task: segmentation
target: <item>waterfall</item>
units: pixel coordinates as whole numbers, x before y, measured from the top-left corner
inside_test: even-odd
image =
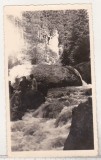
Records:
[[[58,41],[59,34],[57,30],[54,30],[54,34],[53,35],[50,39],[49,41],[48,48],[52,50],[50,51],[52,51],[57,55],[53,58],[55,58],[55,64],[58,59],[59,61],[59,49],[58,45],[59,43],[59,39]]]
[[[58,42],[59,44],[58,39],[59,35],[57,30],[55,30],[53,36],[50,38],[49,43],[49,47],[50,49],[58,54],[59,53]]]
[[[75,73],[80,77],[82,84],[82,86],[87,86],[87,83],[83,80],[81,74],[77,71],[78,70],[74,68]]]

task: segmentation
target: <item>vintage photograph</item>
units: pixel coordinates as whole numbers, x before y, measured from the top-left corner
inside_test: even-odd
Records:
[[[89,156],[97,155],[96,114],[94,70],[92,44],[91,19],[90,5],[80,5],[60,5],[26,6],[4,6],[4,24],[5,54],[6,95],[7,103],[7,121],[8,149],[9,155],[27,155],[31,154],[33,156],[43,152],[45,157],[45,151],[48,151],[54,157],[53,150],[60,154],[62,151],[62,155],[68,156],[71,150],[71,156],[76,155],[82,155],[84,153]]]

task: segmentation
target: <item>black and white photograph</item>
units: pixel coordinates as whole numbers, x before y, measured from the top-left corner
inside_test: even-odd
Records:
[[[5,71],[7,110],[7,128],[8,152],[10,156],[38,156],[54,156],[58,154],[60,157],[77,155],[78,156],[84,156],[83,154],[90,156],[97,155],[97,142],[96,107],[95,81],[94,78],[94,66],[93,45],[91,17],[91,5],[72,5],[51,5],[33,6],[35,5],[27,6],[4,6],[4,28],[5,50]]]

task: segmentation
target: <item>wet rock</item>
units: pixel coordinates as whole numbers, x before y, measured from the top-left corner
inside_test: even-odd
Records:
[[[33,114],[34,117],[46,118],[50,118],[48,119],[53,118],[57,118],[59,114],[64,107],[63,103],[61,103],[57,100],[53,100],[52,102],[46,102],[39,107]]]
[[[58,92],[52,96],[55,98],[59,98],[65,95],[62,93],[58,93]]]
[[[26,111],[32,109],[36,109],[45,101],[45,97],[38,91],[33,91],[31,90],[27,92],[24,96],[23,101],[21,98],[21,93],[19,93],[12,96],[14,97],[12,97],[10,106],[11,110],[10,108],[11,114],[11,121],[21,120],[23,115],[24,115]]]
[[[70,104],[70,103],[67,99],[64,103],[65,106],[69,106]]]
[[[39,87],[39,91],[41,87],[41,91],[46,90],[50,88],[58,87],[73,86],[81,86],[82,84],[81,80],[79,76],[79,75],[76,74],[73,68],[73,67],[66,66],[66,67],[56,65],[51,65],[43,64],[36,66],[32,71],[32,72],[34,75],[37,81],[38,82],[40,83]]]
[[[55,127],[62,126],[66,124],[70,119],[71,121],[72,113],[72,109],[70,106],[69,108],[65,107],[63,109],[57,118],[55,122]]]
[[[69,91],[66,93],[69,97],[70,96],[70,92]]]
[[[90,84],[91,82],[91,66],[90,62],[82,62],[84,63],[77,64],[75,67],[79,72],[81,74],[82,78],[86,83]]]
[[[86,90],[81,91],[81,95],[87,96],[91,96],[92,94],[92,88],[87,88],[89,89],[84,89]]]
[[[65,91],[61,91],[62,87],[58,88],[53,88],[48,90],[47,97],[52,98],[61,98],[65,95]]]
[[[44,101],[45,103],[45,98],[43,94],[41,92],[37,91],[29,91],[28,93],[27,91],[26,97],[26,101],[27,109],[37,109]]]
[[[59,103],[61,102],[54,100],[56,101],[54,101],[46,106],[46,107],[43,112],[43,118],[57,118],[58,114],[60,113],[64,106],[63,103]]]
[[[92,89],[90,88],[86,90],[85,95],[90,96],[92,95]]]
[[[59,99],[60,102],[65,101],[68,99],[68,96],[64,96],[60,98]]]
[[[92,107],[92,100],[89,96],[89,98],[85,103],[81,103],[78,107],[73,109],[72,116],[72,123],[69,135],[66,140],[65,144],[64,145],[64,150],[87,150],[94,149],[93,132],[93,124]]]
[[[62,148],[62,146],[63,146],[65,141],[65,137],[64,137],[58,136],[60,137],[55,138],[55,142],[54,139],[51,140],[52,148]]]

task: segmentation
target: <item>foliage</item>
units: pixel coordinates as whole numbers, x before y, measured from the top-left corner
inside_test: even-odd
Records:
[[[36,32],[41,31],[42,35],[47,34],[51,36],[54,34],[54,30],[57,29],[59,33],[59,44],[63,44],[64,46],[64,50],[63,54],[61,58],[64,65],[72,65],[77,64],[84,61],[88,61],[89,59],[90,52],[89,35],[89,27],[87,11],[85,10],[79,10],[53,11],[50,10],[50,11],[25,12],[23,15],[25,21],[24,22],[26,30],[27,35],[25,36],[27,40],[29,40],[30,43],[38,43],[40,39],[36,33],[35,35]],[[44,39],[42,39],[40,40],[44,41]],[[29,37],[28,39],[28,35],[30,35]],[[34,26],[36,25],[37,27]]]
[[[32,60],[32,64],[36,64],[38,60],[38,55],[41,59],[43,53],[42,54],[38,53],[38,47],[41,45],[45,44],[46,40],[46,37],[55,35],[54,34],[54,30],[58,30],[59,36],[59,46],[61,43],[64,47],[64,49],[63,53],[61,57],[61,61],[63,65],[75,65],[82,62],[87,61],[89,61],[90,53],[89,33],[89,20],[87,10],[82,9],[78,10],[54,10],[34,11],[26,11],[22,13],[22,21],[17,18],[15,20],[15,24],[22,28],[23,30],[23,35],[24,39],[28,45],[26,54],[28,54]],[[43,45],[43,52],[44,52],[45,48]],[[10,19],[12,18],[11,16]]]

